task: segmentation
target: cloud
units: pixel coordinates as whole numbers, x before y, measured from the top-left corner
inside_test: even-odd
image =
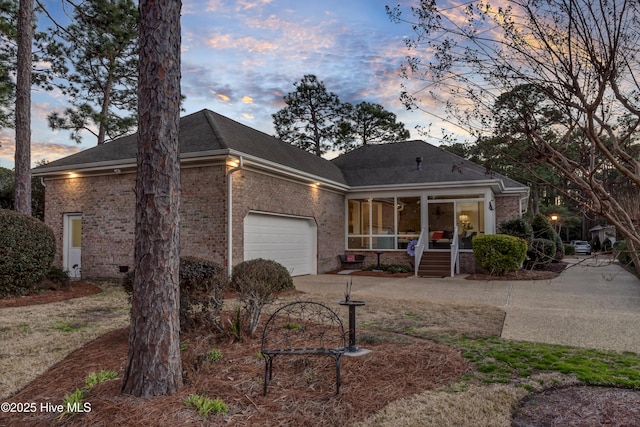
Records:
[[[215,91],[211,91],[217,98],[224,102],[228,102],[230,99],[228,96],[221,93],[216,93]]]
[[[209,47],[214,49],[221,50],[225,49],[255,53],[264,53],[278,49],[278,45],[273,42],[266,40],[262,40],[252,37],[241,37],[239,38],[229,33],[226,34],[214,33],[207,38],[206,42]]]
[[[253,104],[253,98],[249,96],[246,95],[242,97],[242,102],[246,104]]]
[[[238,0],[237,3],[237,10],[245,10],[262,7],[262,6],[267,5],[273,0],[256,0],[252,1],[244,0]]]
[[[77,145],[72,145],[40,140],[36,141],[32,140],[31,147],[31,163],[33,167],[37,161],[45,160],[52,161],[78,152],[83,148]],[[15,137],[13,131],[5,130],[0,131],[0,166],[13,168],[14,157],[15,153]]]

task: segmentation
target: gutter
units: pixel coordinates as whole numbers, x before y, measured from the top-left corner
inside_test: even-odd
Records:
[[[238,166],[231,169],[226,173],[227,183],[227,267],[228,277],[231,279],[233,263],[232,265],[233,251],[233,221],[232,207],[233,203],[232,192],[232,174],[243,169],[243,156],[239,156],[239,162]]]

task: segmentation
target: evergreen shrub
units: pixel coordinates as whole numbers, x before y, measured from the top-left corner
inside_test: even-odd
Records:
[[[615,242],[613,246],[615,255],[619,262],[625,265],[632,265],[633,259],[627,244],[626,240],[620,240]]]
[[[520,238],[528,242],[530,242],[533,238],[533,229],[531,225],[527,221],[522,218],[517,218],[508,220],[501,223],[499,229],[501,234],[504,234]]]
[[[34,291],[37,283],[46,276],[50,269],[55,255],[56,243],[52,229],[36,218],[10,210],[0,209],[0,296],[15,295],[25,295]]]
[[[545,266],[554,261],[556,254],[556,242],[542,238],[534,238],[529,247],[527,254],[530,263],[529,268],[537,268]]]
[[[181,257],[179,271],[180,297],[180,327],[182,332],[192,328],[198,323],[204,323],[214,327],[220,328],[218,317],[223,305],[223,295],[228,283],[226,272],[220,264],[207,260],[194,257]],[[135,272],[129,272],[123,278],[122,285],[131,300],[133,294]]]
[[[564,244],[565,255],[575,255],[575,248],[573,245],[569,244]]]
[[[526,241],[518,237],[501,234],[493,235],[478,235],[473,238],[473,250],[476,261],[485,269],[489,271],[491,275],[503,275],[507,272],[516,271],[521,267],[526,255],[527,249],[527,245]]]

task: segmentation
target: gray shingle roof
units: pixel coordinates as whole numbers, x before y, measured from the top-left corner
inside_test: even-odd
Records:
[[[180,118],[180,153],[184,154],[222,150],[231,150],[275,163],[342,184],[347,184],[340,169],[328,161],[296,147],[281,141],[276,138],[232,120],[207,109]],[[52,170],[80,168],[102,162],[135,161],[137,149],[137,135],[131,135],[80,152],[35,168],[34,173]]]
[[[415,140],[395,143],[363,146],[357,149],[333,159],[332,163],[340,168],[350,186],[372,186],[472,181],[501,180],[506,188],[526,188],[526,186],[496,173],[491,174],[483,167],[440,148],[422,141]],[[421,170],[418,170],[416,160],[418,156],[422,158]]]
[[[506,188],[527,189],[524,185],[498,174],[489,175],[483,167],[423,141],[412,141],[364,146],[329,161],[286,143],[278,139],[206,109],[180,118],[180,153],[184,155],[214,151],[244,154],[340,184],[354,187],[423,184],[469,181],[501,180]],[[137,135],[131,135],[80,152],[33,169],[35,175],[51,171],[80,169],[103,163],[115,166],[119,163],[135,163]],[[422,157],[422,170],[417,170],[416,157]]]

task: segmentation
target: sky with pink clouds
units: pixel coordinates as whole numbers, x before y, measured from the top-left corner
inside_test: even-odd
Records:
[[[436,117],[420,111],[407,111],[399,100],[401,85],[400,68],[407,53],[403,38],[414,35],[409,25],[392,23],[386,14],[385,5],[395,6],[399,1],[373,0],[182,0],[182,91],[186,98],[183,115],[207,108],[265,133],[274,134],[271,115],[284,106],[283,98],[305,74],[315,74],[325,85],[328,91],[336,93],[341,100],[355,104],[364,101],[378,103],[396,114],[411,132],[411,137],[438,144],[438,131],[426,136],[415,130],[416,126],[429,127],[433,130],[451,127]],[[64,109],[67,105],[60,93],[47,93],[34,88],[32,99],[32,161],[54,160],[95,145],[95,138],[87,133],[81,145],[71,142],[68,131],[53,132],[47,127],[46,117],[51,111]],[[0,166],[13,169],[14,137],[12,130],[1,130],[0,135]],[[59,0],[43,0],[55,17],[63,17]],[[409,17],[409,7],[418,0],[400,0],[401,7]],[[40,17],[39,24],[44,27],[51,26],[45,17]]]

